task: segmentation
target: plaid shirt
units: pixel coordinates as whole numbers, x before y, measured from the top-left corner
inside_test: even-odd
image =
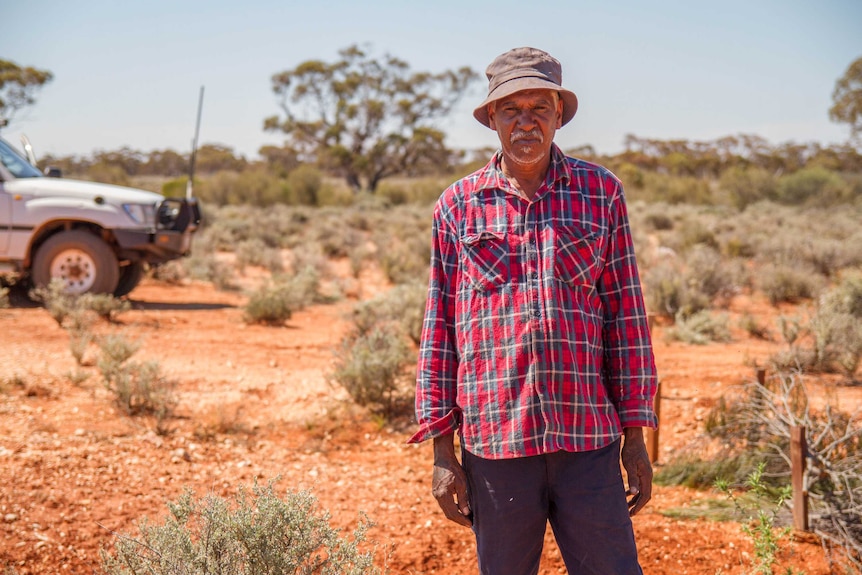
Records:
[[[419,355],[416,402],[419,431],[408,441],[415,443],[459,430],[464,448],[478,456],[495,460],[556,452],[600,449],[616,440],[624,427],[655,427],[657,422],[652,403],[656,390],[656,371],[621,183],[605,167],[567,157],[554,144],[548,175],[531,202],[520,196],[501,171],[499,153],[482,169],[448,187],[439,200],[434,213],[430,283]]]

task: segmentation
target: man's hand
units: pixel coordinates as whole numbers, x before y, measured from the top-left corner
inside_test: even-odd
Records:
[[[454,449],[454,438],[452,434],[445,436],[434,438],[434,463],[432,485],[432,493],[447,518],[457,523],[468,527],[472,526],[472,519],[467,494],[467,480],[465,472],[455,456]]]
[[[628,503],[630,516],[636,515],[647,503],[651,498],[652,481],[653,473],[643,436],[642,428],[638,427],[624,428],[624,442],[621,453],[622,463],[626,471],[629,485],[625,495],[630,496]]]

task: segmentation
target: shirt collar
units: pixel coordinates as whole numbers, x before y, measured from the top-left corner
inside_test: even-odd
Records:
[[[472,193],[477,194],[484,190],[491,189],[506,189],[511,188],[502,170],[501,164],[502,156],[502,150],[498,150],[485,167],[480,170]],[[551,151],[551,160],[545,182],[547,189],[555,189],[561,186],[568,187],[572,178],[571,168],[565,155],[556,144],[552,142]]]

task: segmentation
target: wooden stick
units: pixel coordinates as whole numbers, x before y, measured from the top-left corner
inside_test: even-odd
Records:
[[[659,435],[660,423],[661,393],[661,381],[659,381],[657,385],[657,389],[654,401],[654,409],[659,422],[659,427],[647,430],[647,448],[651,463],[654,463],[659,459]]]
[[[806,443],[805,426],[791,426],[791,451],[793,502],[793,508],[794,528],[801,531],[808,531],[808,495],[804,485],[804,475],[806,464],[807,445]]]

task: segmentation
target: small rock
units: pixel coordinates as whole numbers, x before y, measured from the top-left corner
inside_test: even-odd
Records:
[[[4,520],[8,523],[11,523],[17,521],[19,517],[17,514],[13,513],[9,513],[4,516]]]
[[[178,461],[181,460],[187,461],[191,461],[191,456],[188,451],[182,448],[176,448],[172,453],[172,460]]]

